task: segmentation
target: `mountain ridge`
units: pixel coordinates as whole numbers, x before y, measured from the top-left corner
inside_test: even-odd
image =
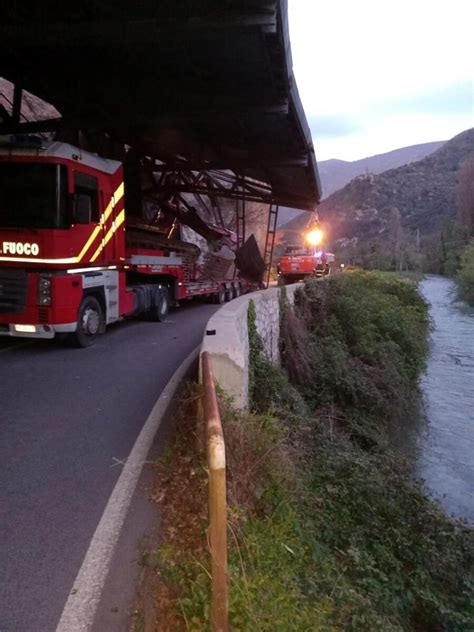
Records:
[[[359,242],[368,243],[375,240],[385,241],[395,207],[399,211],[401,226],[410,233],[418,231],[422,237],[431,235],[446,217],[453,218],[457,212],[458,173],[461,164],[474,150],[474,127],[444,143],[441,147],[421,160],[376,174],[360,175],[324,200],[319,207],[319,214],[322,222],[327,223],[331,244],[342,247]],[[306,225],[307,216],[299,216],[280,228],[279,237],[283,242],[294,241],[296,234],[301,234]]]
[[[335,158],[317,162],[323,189],[323,200],[336,191],[342,188],[353,179],[368,172],[377,174],[381,172],[420,160],[440,148],[447,141],[435,141],[427,143],[407,146],[353,161],[346,161]],[[282,226],[303,212],[296,209],[289,209],[282,207],[280,211],[278,225]]]
[[[390,151],[352,161],[345,161],[338,159],[332,159],[318,163],[323,189],[323,198],[327,197],[342,187],[354,178],[367,172],[376,174],[414,162],[418,161],[440,148],[447,141],[436,141],[425,143],[398,148]]]

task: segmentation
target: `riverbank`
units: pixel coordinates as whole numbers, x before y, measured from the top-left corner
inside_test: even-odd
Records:
[[[249,337],[252,369],[250,387],[254,414],[239,415],[223,397],[222,412],[228,457],[230,532],[230,615],[233,629],[266,631],[317,630],[471,630],[474,619],[473,582],[474,545],[472,531],[448,518],[407,475],[407,466],[390,451],[390,433],[395,426],[411,425],[418,397],[417,384],[426,353],[427,307],[412,283],[375,274],[356,273],[306,285],[297,298],[295,312],[285,308],[281,324],[282,371],[267,362],[249,310]],[[187,508],[205,506],[206,473],[195,449],[189,422],[175,445],[171,469],[160,475],[174,481],[163,500],[164,540],[154,559],[152,574],[157,584],[155,595],[161,612],[155,630],[204,630],[208,628],[209,583],[204,514]]]

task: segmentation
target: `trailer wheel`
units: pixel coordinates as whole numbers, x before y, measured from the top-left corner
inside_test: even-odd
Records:
[[[232,286],[231,286],[225,289],[225,300],[226,302],[230,302],[234,297],[234,291]]]
[[[241,293],[241,288],[240,283],[235,283],[233,287],[233,298],[237,298],[240,297]]]
[[[224,286],[220,286],[218,291],[216,295],[215,296],[215,302],[218,304],[223,304],[226,300],[226,290]]]
[[[98,300],[92,296],[86,296],[83,300],[80,306],[78,316],[77,330],[73,335],[74,344],[80,347],[87,347],[92,345],[105,327],[103,312]]]
[[[154,298],[154,303],[150,311],[150,316],[153,321],[161,322],[165,320],[168,315],[170,304],[170,300],[169,293],[167,288],[159,288],[156,292]]]

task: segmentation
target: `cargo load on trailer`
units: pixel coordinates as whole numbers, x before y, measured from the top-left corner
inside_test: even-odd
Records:
[[[236,257],[237,241],[235,233],[222,222],[218,223],[191,202],[200,196],[184,194],[180,198],[159,197],[152,186],[146,186],[156,175],[142,169],[136,164],[107,159],[64,142],[46,141],[36,138],[8,138],[0,147],[0,335],[40,338],[52,338],[58,335],[72,337],[80,347],[91,344],[107,325],[129,316],[143,316],[158,321],[166,318],[170,306],[180,301],[198,296],[206,296],[218,302],[229,300],[261,283],[264,269],[263,261],[255,240],[250,239],[244,244],[248,257]]]

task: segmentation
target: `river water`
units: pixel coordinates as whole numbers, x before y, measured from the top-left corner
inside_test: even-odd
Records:
[[[418,456],[416,474],[424,480],[427,488],[448,513],[465,519],[474,524],[474,309],[456,300],[454,282],[443,277],[427,276],[420,285],[420,290],[430,305],[430,313],[433,323],[427,368],[421,382],[427,423],[419,432],[417,439]]]

